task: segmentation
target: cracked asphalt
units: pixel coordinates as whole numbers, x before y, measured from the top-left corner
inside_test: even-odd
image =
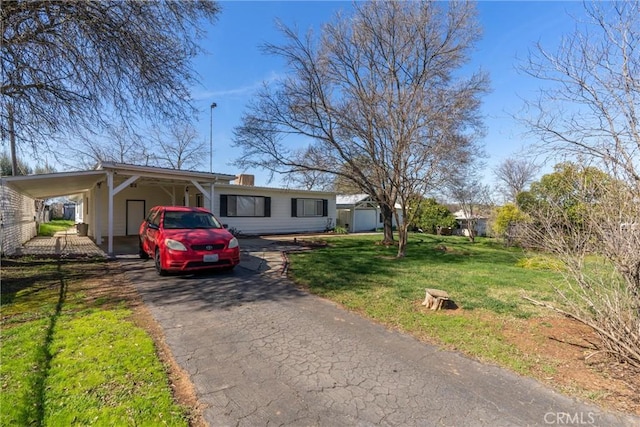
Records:
[[[530,379],[521,377],[497,367],[480,363],[454,352],[444,351],[373,323],[320,298],[308,294],[292,286],[281,273],[283,243],[262,239],[242,239],[242,262],[233,272],[157,277],[151,262],[130,258],[120,259],[130,279],[164,331],[167,343],[180,366],[189,373],[204,411],[204,417],[210,426],[546,426],[640,426],[640,418],[608,412],[563,396]]]

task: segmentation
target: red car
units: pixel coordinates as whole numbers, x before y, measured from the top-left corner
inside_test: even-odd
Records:
[[[151,209],[148,215],[141,225],[139,231],[139,254],[142,259],[154,258],[156,271],[161,275],[171,272],[183,272],[217,268],[232,270],[239,262],[239,242],[230,232],[226,230],[215,216],[207,210],[202,208],[175,206],[156,206]]]

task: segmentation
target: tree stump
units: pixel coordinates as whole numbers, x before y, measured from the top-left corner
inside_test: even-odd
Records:
[[[440,310],[445,302],[445,301],[449,301],[449,296],[447,292],[442,290],[434,289],[430,289],[425,289],[426,293],[425,299],[421,304],[432,310]]]

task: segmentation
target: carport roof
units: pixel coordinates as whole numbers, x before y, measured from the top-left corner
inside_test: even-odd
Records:
[[[2,177],[3,185],[6,183],[21,193],[35,199],[42,199],[75,195],[90,190],[99,182],[104,180],[109,172],[124,177],[136,175],[148,180],[156,182],[197,180],[203,182],[228,182],[235,179],[235,175],[179,170],[108,162],[104,162],[95,170],[66,172],[20,176]]]
[[[21,193],[26,195],[34,199],[41,199],[78,194],[88,190],[105,177],[105,172],[101,170],[94,171],[83,171],[19,176],[3,177],[2,180]]]

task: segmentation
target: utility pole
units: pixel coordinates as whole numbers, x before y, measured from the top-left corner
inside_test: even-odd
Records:
[[[213,157],[213,109],[217,107],[217,103],[213,102],[210,107],[210,173],[212,173]]]
[[[8,129],[10,145],[10,149],[12,169],[12,176],[17,176],[18,174],[17,160],[16,149],[15,132],[14,121],[14,112],[12,102],[7,102]]]

